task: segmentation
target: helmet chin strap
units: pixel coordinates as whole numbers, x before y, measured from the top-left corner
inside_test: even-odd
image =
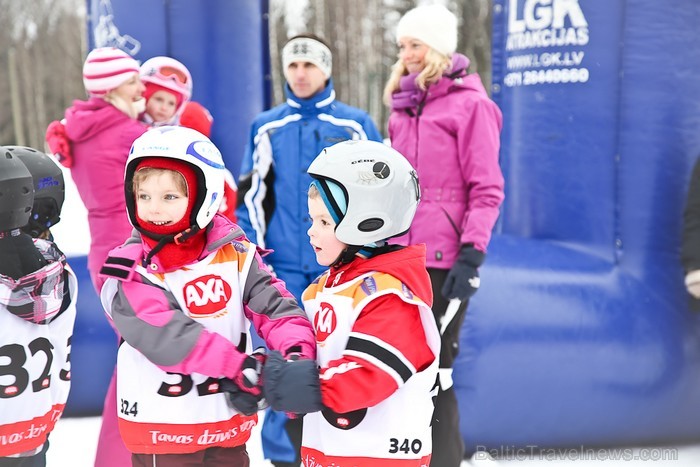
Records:
[[[339,255],[336,259],[330,266],[330,268],[336,268],[349,263],[353,260],[355,256],[363,247],[355,245],[348,245]]]
[[[377,242],[371,246],[366,245],[362,246],[354,245],[348,245],[346,249],[345,248],[330,266],[331,267],[339,267],[352,261],[359,253],[364,257],[368,258],[387,251],[393,247],[393,245],[389,245],[385,240]]]
[[[158,241],[158,242],[147,255],[145,259],[144,266],[148,266],[155,255],[167,244],[172,242],[178,245],[184,242],[195,235],[200,229],[198,225],[193,225],[186,229],[176,234],[156,235],[160,238],[153,238],[157,236],[152,234],[146,234],[151,238]]]

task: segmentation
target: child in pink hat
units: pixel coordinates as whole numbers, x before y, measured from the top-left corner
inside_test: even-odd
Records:
[[[146,61],[140,68],[140,77],[145,86],[144,97],[146,101],[146,107],[145,112],[142,116],[142,120],[150,126],[171,125],[177,125],[184,110],[192,95],[192,77],[186,66],[177,60],[166,56],[157,56]]]

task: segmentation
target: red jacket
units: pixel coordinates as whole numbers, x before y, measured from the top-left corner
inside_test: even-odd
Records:
[[[428,344],[417,306],[406,303],[395,295],[390,294],[371,300],[361,312],[354,324],[352,332],[376,337],[397,351],[419,372],[426,368],[436,359]],[[322,379],[321,390],[324,406],[341,413],[376,405],[391,396],[398,388],[396,381],[383,366],[356,356],[349,355],[330,362],[328,366],[322,369]],[[417,245],[378,255],[368,259],[355,259],[350,263],[331,270],[325,283],[332,286],[342,284],[369,272],[379,272],[388,274],[399,280],[415,295],[431,307],[433,299],[430,279],[425,266],[425,245]],[[357,364],[358,368],[350,372],[338,371],[350,364]],[[312,284],[307,291],[305,295],[316,285]]]

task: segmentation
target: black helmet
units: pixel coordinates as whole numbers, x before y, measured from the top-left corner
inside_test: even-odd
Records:
[[[4,147],[0,147],[0,232],[10,231],[25,226],[29,219],[32,209],[34,197],[34,191],[32,177],[29,171],[18,157]]]
[[[32,212],[28,223],[22,230],[36,238],[47,229],[59,222],[61,210],[65,196],[65,184],[62,171],[57,164],[51,157],[40,151],[28,147],[18,146],[4,146],[5,150],[10,152],[21,160],[29,171],[33,179],[34,189],[34,200]]]

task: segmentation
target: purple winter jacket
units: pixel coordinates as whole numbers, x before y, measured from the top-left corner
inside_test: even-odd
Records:
[[[485,253],[504,197],[504,181],[499,165],[500,132],[502,125],[502,115],[498,107],[488,96],[477,74],[467,74],[468,58],[454,53],[452,69],[447,71],[440,80],[423,92],[415,84],[415,75],[408,75],[402,78],[399,90],[393,96],[388,128],[392,147],[402,153],[416,169],[419,177],[422,197],[409,232],[397,240],[400,244],[426,243],[427,247],[427,268],[449,269],[454,264],[462,244],[472,243],[476,249]]]
[[[112,105],[101,98],[92,97],[86,101],[77,100],[65,111],[65,127],[67,136],[70,140],[74,162],[71,168],[71,174],[81,198],[87,209],[91,240],[90,250],[88,256],[88,266],[93,284],[99,292],[104,279],[98,278],[98,273],[110,250],[122,244],[130,236],[132,229],[127,216],[124,192],[124,169],[132,143],[135,139],[146,131],[147,127],[138,121],[131,118]]]

